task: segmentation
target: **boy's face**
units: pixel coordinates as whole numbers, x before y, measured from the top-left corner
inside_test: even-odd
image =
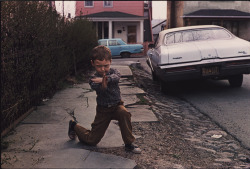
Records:
[[[109,72],[110,68],[110,67],[112,60],[102,60],[104,61],[98,60],[96,60],[92,61],[91,59],[91,63],[92,65],[99,74],[103,76],[104,75]]]

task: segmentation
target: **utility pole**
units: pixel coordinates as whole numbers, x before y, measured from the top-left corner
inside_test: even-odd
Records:
[[[166,27],[168,28],[172,28],[179,27],[183,26],[183,19],[180,17],[183,15],[183,11],[184,3],[183,1],[178,1],[168,0],[167,3],[167,22]]]

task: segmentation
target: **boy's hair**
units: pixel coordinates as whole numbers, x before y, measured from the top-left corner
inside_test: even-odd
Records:
[[[101,61],[106,60],[111,60],[112,58],[112,57],[110,49],[102,45],[99,45],[92,49],[91,55],[91,59],[92,61],[99,60]]]

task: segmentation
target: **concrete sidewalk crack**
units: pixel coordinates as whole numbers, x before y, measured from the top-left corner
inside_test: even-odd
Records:
[[[73,117],[74,121],[78,123],[78,121],[77,121],[75,116],[74,113],[75,108],[71,110],[67,109],[65,109],[68,114],[72,117]]]
[[[86,160],[89,156],[91,152],[90,150],[89,152],[85,158],[83,158],[83,161],[87,161]]]

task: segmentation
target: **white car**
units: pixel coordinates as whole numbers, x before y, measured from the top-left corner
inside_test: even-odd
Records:
[[[235,36],[229,31],[223,27],[212,25],[203,25],[201,26],[189,26],[164,30],[160,32],[154,44],[150,45],[147,54],[147,62],[152,72],[152,76],[154,80],[160,80],[161,84],[161,90],[165,92],[167,82],[194,79],[228,79],[231,86],[236,87],[241,87],[243,80],[243,74],[250,74],[250,42],[239,38]]]

